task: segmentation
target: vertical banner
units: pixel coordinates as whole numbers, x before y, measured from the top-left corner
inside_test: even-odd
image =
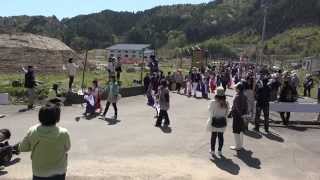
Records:
[[[192,64],[190,65],[193,67],[202,68],[204,65],[204,51],[200,49],[195,49],[197,50],[193,50]]]

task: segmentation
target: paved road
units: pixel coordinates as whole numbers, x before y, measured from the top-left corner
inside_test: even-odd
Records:
[[[319,172],[320,166],[320,135],[319,126],[301,126],[289,129],[281,126],[272,128],[273,135],[259,134],[249,133],[245,140],[245,150],[237,154],[227,148],[234,143],[230,123],[225,136],[224,158],[213,161],[210,161],[208,152],[210,135],[205,131],[208,101],[194,99],[172,94],[172,102],[169,114],[172,122],[171,129],[159,129],[154,127],[154,111],[146,105],[145,97],[141,96],[122,99],[119,105],[119,122],[107,122],[98,118],[90,120],[81,119],[78,123],[75,119],[82,111],[81,106],[64,107],[60,125],[69,129],[72,140],[72,149],[69,155],[69,164],[68,179],[96,179],[125,180],[129,179],[154,180],[189,180],[193,179],[200,180],[209,180],[216,179],[220,180],[245,179],[253,180],[264,179],[279,179],[284,180],[299,179],[320,180]],[[20,107],[5,106],[0,108],[1,113],[5,112],[9,116],[0,120],[0,128],[11,128],[13,136],[12,143],[21,140],[29,127],[37,122],[37,112],[33,111],[22,113],[16,113]],[[0,174],[1,179],[31,179],[30,154],[23,154]],[[303,114],[302,119],[312,119],[312,114]],[[278,118],[275,113],[274,119]]]

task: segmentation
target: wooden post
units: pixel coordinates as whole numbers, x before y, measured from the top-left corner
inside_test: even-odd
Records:
[[[143,78],[144,64],[144,55],[145,57],[144,53],[145,49],[142,49],[143,53],[142,51],[143,58],[142,56],[141,70],[141,79],[140,77],[141,81],[141,85],[143,85]]]
[[[84,92],[84,88],[85,74],[87,63],[88,50],[86,50],[85,53],[85,58],[83,70],[82,79],[82,85],[81,83],[82,92]]]

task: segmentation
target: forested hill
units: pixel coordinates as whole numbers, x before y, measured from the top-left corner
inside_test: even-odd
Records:
[[[0,32],[29,32],[37,34],[45,35],[63,40],[67,44],[75,49],[96,48],[103,48],[111,44],[118,42],[150,43],[155,47],[183,47],[189,44],[204,42],[209,39],[217,39],[239,33],[249,36],[257,35],[261,34],[264,10],[263,4],[268,5],[267,38],[270,39],[283,32],[296,27],[312,27],[320,25],[320,0],[216,0],[208,3],[196,5],[184,5],[162,6],[136,13],[130,12],[117,12],[106,10],[99,13],[84,15],[80,15],[73,18],[67,18],[60,21],[54,16],[50,17],[37,16],[31,17],[27,16],[5,17],[0,18]]]

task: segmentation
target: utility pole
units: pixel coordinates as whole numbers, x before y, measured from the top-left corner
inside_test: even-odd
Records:
[[[263,62],[264,52],[263,54],[265,43],[265,38],[267,22],[268,8],[268,6],[266,2],[268,0],[264,0],[260,2],[262,3],[261,5],[264,9],[263,27],[262,32],[261,44],[260,55],[260,64],[261,66]]]

